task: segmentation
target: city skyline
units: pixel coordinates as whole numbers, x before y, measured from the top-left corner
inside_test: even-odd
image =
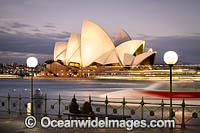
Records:
[[[200,17],[198,14],[200,1],[196,0],[189,1],[185,0],[172,1],[138,0],[131,1],[129,0],[125,1],[121,0],[97,1],[88,0],[84,1],[79,0],[73,1],[68,1],[60,0],[59,2],[55,0],[50,1],[44,0],[21,0],[17,1],[5,0],[0,0],[0,58],[0,62],[9,63],[15,61],[19,63],[25,63],[25,59],[29,56],[37,56],[41,64],[48,59],[53,59],[53,49],[56,41],[67,41],[71,33],[80,33],[81,26],[83,20],[89,20],[93,21],[102,27],[109,34],[112,39],[114,39],[118,28],[123,28],[128,32],[132,39],[141,39],[146,41],[146,48],[152,48],[157,52],[156,63],[163,63],[163,53],[169,50],[175,50],[179,55],[179,61],[186,64],[199,64],[199,60],[200,56],[199,52],[200,36]]]

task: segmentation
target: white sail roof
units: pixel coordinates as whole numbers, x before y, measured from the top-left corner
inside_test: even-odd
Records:
[[[115,47],[111,39],[108,35],[101,27],[94,23],[90,21],[84,20],[82,25],[81,38],[81,56],[82,62],[81,66],[83,67],[87,67],[88,66],[96,60],[101,56],[115,48]]]
[[[124,56],[124,60],[123,64],[126,66],[131,66],[135,58],[136,57],[130,54],[125,53]]]
[[[54,58],[55,62],[57,60],[62,60],[64,63],[66,59],[66,52],[67,44],[69,43],[65,42],[56,42],[54,48]]]
[[[70,62],[81,63],[80,50],[80,48],[78,48],[73,55],[68,61],[68,64]]]
[[[71,62],[80,63],[81,68],[82,67],[86,67],[90,65],[95,62],[102,65],[114,64],[118,64],[124,66],[133,66],[133,67],[141,63],[145,63],[142,61],[146,61],[147,58],[151,59],[151,63],[153,58],[148,58],[150,57],[154,54],[156,53],[151,50],[150,50],[146,53],[144,53],[144,51],[145,41],[141,40],[131,40],[130,36],[122,29],[119,29],[117,33],[115,41],[113,42],[107,33],[99,26],[91,21],[85,20],[84,22],[83,20],[81,35],[79,34],[71,33],[70,37],[68,42],[56,42],[54,49],[54,60],[62,60],[67,66]],[[119,45],[116,48],[115,45]]]
[[[120,64],[120,62],[117,56],[115,49],[114,49],[110,51],[109,51],[100,57],[96,60],[94,61],[96,62],[103,65],[111,64],[118,63]]]
[[[136,57],[133,63],[132,62],[132,67],[134,67],[138,65],[143,62],[143,61],[151,56],[153,56],[157,53],[155,52],[146,52],[137,56]]]
[[[110,54],[110,52],[113,50],[109,51],[101,56],[97,59],[94,61],[94,62],[104,65],[106,61]]]
[[[141,40],[131,40],[126,42],[125,42],[116,47],[116,50],[119,57],[122,63],[124,62],[124,55],[125,53],[133,55],[142,45],[143,51],[144,49],[145,41]]]
[[[106,64],[113,64],[117,63],[121,64],[121,63],[117,55],[116,50],[117,49],[112,49],[114,50],[110,51],[110,55],[108,57],[105,63]]]
[[[131,38],[126,31],[120,28],[120,30],[119,28],[114,41],[115,46],[119,46],[118,45],[127,41],[132,40]]]
[[[68,43],[67,47],[66,58],[66,64],[68,64],[70,62],[76,62],[76,60],[78,64],[79,63],[81,62],[80,55],[81,38],[80,34],[71,33]]]

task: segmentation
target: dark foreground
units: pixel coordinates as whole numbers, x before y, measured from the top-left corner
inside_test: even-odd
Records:
[[[85,128],[87,129],[73,128],[69,129],[63,128],[62,129],[56,128],[51,128],[45,129],[40,126],[38,121],[36,128],[30,129],[29,129],[24,126],[24,121],[25,117],[21,117],[9,115],[0,115],[0,132],[11,132],[15,133],[32,132],[53,132],[64,132],[77,133],[81,132],[82,133],[114,133],[124,133],[129,132],[125,130],[127,129],[108,129],[104,128],[100,129],[101,128],[95,129],[91,129]],[[166,128],[158,129],[160,128],[150,129],[144,129],[138,128],[140,129],[134,129],[133,131],[129,131],[130,133],[134,133],[153,132],[158,133],[156,132],[169,133],[167,132],[176,133],[188,133],[186,132],[194,133],[198,133],[200,132],[199,130],[191,129],[177,129],[179,128],[171,129]]]

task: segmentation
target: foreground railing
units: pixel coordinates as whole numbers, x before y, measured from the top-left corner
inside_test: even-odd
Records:
[[[91,104],[94,112],[97,114],[116,115],[130,115],[132,119],[144,119],[148,120],[157,119],[169,119],[169,103],[167,103],[168,99],[156,100],[145,100],[142,96],[141,100],[133,99],[126,99],[124,96],[122,99],[118,99],[110,98],[110,99],[106,96],[104,100],[101,98],[88,96],[87,98]],[[59,94],[58,98],[48,98],[46,94],[41,98],[34,98],[34,111],[35,115],[39,115],[59,117],[60,118],[65,117],[62,113],[69,113],[69,105],[71,101],[72,97],[63,98]],[[187,126],[200,126],[200,105],[192,104],[186,104],[184,99],[180,100],[175,100],[180,102],[178,103],[173,103],[173,118],[176,122],[176,125],[183,128]],[[0,96],[0,112],[3,114],[7,113],[10,114],[27,115],[27,103],[30,103],[30,97],[22,97],[20,93],[19,96],[11,96],[8,92],[8,96]],[[85,97],[78,97],[77,100],[81,110]]]

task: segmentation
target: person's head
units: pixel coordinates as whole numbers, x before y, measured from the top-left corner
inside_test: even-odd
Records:
[[[41,94],[41,91],[39,87],[36,91],[36,94]]]
[[[86,97],[84,101],[88,103],[89,103],[89,99],[87,98]]]
[[[76,102],[76,98],[72,98],[72,102]]]

